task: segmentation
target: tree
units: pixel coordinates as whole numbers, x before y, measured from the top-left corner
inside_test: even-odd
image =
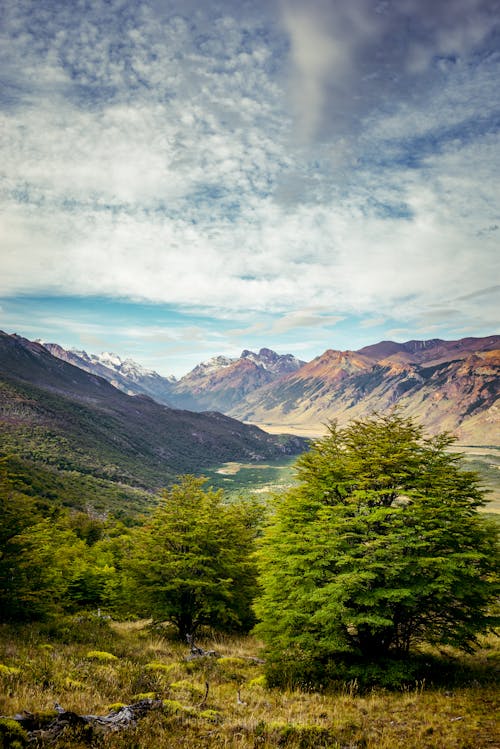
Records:
[[[487,607],[494,595],[498,555],[493,528],[476,510],[486,503],[475,473],[465,470],[462,457],[449,451],[453,439],[448,433],[425,439],[422,429],[412,421],[397,414],[355,421],[343,429],[332,424],[326,437],[317,441],[297,462],[299,485],[283,496],[266,531],[259,552],[261,595],[255,607],[261,621],[255,630],[267,643],[269,669],[278,681],[291,677],[323,678],[340,663],[355,659],[367,662],[391,656],[408,658],[411,648],[419,643],[450,644],[466,650],[473,649],[479,635],[493,624]]]
[[[64,610],[107,604],[116,602],[119,582],[115,573],[112,554],[103,550],[104,542],[96,540],[94,525],[82,512],[76,517],[43,498],[29,496],[15,487],[25,483],[23,474],[12,472],[9,458],[1,458],[0,463],[0,621],[38,619],[60,614]],[[85,529],[81,535],[86,538],[87,544],[73,532],[73,527]]]
[[[254,505],[224,504],[222,491],[204,490],[205,479],[185,476],[169,490],[164,490],[162,502],[147,525],[138,532],[134,559],[132,565],[134,594],[138,599],[141,613],[151,615],[158,621],[168,620],[175,625],[181,638],[193,637],[201,625],[208,625],[221,630],[237,627],[250,627],[253,622],[251,605],[255,587],[255,569],[251,555],[258,512]]]

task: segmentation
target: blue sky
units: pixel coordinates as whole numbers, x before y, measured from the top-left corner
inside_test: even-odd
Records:
[[[180,375],[214,354],[238,355],[242,349],[266,346],[308,360],[330,348],[356,348],[382,339],[449,338],[499,333],[500,179],[500,3],[496,0],[266,0],[241,1],[115,0],[4,0],[0,44],[1,215],[0,329],[96,352],[110,349],[166,374]]]

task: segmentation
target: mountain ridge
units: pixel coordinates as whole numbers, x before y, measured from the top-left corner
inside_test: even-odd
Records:
[[[281,355],[267,348],[262,348],[258,353],[245,349],[238,359],[220,355],[201,362],[181,378],[165,377],[152,370],[147,370],[131,359],[123,359],[115,354],[105,353],[97,355],[78,350],[66,350],[57,343],[39,342],[55,356],[89,372],[103,377],[116,387],[129,394],[146,394],[161,403],[171,407],[199,411],[211,410],[225,412],[236,405],[244,395],[265,384],[297,370],[305,363],[290,354]]]
[[[245,348],[239,358],[216,356],[200,364],[174,383],[168,383],[169,393],[164,402],[195,410],[217,410],[243,421],[271,427],[274,432],[281,425],[284,430],[300,427],[321,427],[332,418],[342,422],[398,406],[405,413],[418,419],[431,431],[447,429],[455,432],[460,440],[468,440],[479,444],[498,443],[500,335],[450,340],[434,339],[399,342],[386,340],[355,350],[328,349],[309,362],[303,362],[290,355],[281,355],[263,347],[257,354]]]
[[[273,437],[255,426],[245,425],[222,413],[195,413],[172,408],[158,403],[146,394],[129,395],[116,388],[105,379],[53,356],[44,346],[21,337],[0,332],[0,455],[12,455],[51,467],[57,471],[70,471],[129,486],[154,491],[166,485],[182,473],[200,473],[206,468],[230,461],[259,461],[297,454],[305,448],[306,442],[295,437]]]
[[[271,384],[251,395],[230,413],[238,418],[263,425],[320,425],[333,418],[342,424],[354,418],[361,418],[375,412],[383,412],[396,406],[406,415],[416,418],[431,432],[452,430],[460,441],[471,441],[475,444],[498,444],[500,431],[500,335],[482,338],[471,338],[448,342],[437,339],[425,342],[410,341],[405,344],[382,342],[355,352],[329,350],[301,368],[297,373],[281,380],[278,389]]]

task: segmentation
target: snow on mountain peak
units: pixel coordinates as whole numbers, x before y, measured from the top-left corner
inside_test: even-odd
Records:
[[[295,371],[301,367],[304,363],[291,354],[281,355],[270,349],[262,347],[258,353],[253,352],[245,349],[242,353],[240,358],[249,360],[266,370],[276,373],[282,374]]]

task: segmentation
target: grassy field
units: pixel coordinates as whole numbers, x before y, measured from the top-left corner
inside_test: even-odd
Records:
[[[269,494],[286,490],[294,483],[294,466],[296,458],[289,457],[263,463],[242,463],[234,462],[226,463],[213,469],[204,471],[204,475],[209,479],[209,484],[216,488],[221,488],[229,496],[248,495],[261,496],[264,500]]]
[[[129,704],[146,697],[160,699],[161,703],[135,726],[91,739],[89,745],[119,749],[158,749],[178,747],[253,749],[287,747],[291,749],[386,749],[394,747],[430,749],[499,749],[500,737],[495,719],[498,693],[492,680],[493,661],[498,654],[494,641],[485,641],[482,651],[455,663],[462,665],[462,685],[436,688],[420,682],[398,692],[376,691],[359,695],[355,684],[347,684],[342,692],[332,694],[266,689],[262,665],[255,659],[260,655],[259,643],[251,638],[221,638],[201,643],[217,651],[217,655],[186,662],[187,648],[169,639],[163,632],[153,631],[145,622],[113,623],[94,618],[60,620],[57,625],[26,625],[17,629],[4,625],[0,631],[0,715],[11,716],[23,710],[39,713],[40,722],[51,723],[55,701],[78,714],[102,715],[124,703]],[[88,739],[71,732],[56,744],[57,749],[89,746]]]
[[[487,495],[489,502],[488,507],[488,511],[500,513],[500,447],[496,446],[466,446],[458,450],[464,454],[468,467],[478,472],[481,477],[484,488],[488,491]]]
[[[204,474],[209,479],[209,483],[216,488],[222,488],[229,496],[244,494],[265,497],[275,492],[280,492],[290,487],[294,482],[294,465],[297,458],[286,458],[270,462],[262,463],[241,463],[233,462],[224,464],[216,468],[204,470]],[[456,450],[464,454],[466,466],[479,474],[483,486],[487,491],[488,506],[484,509],[489,512],[500,513],[500,447],[460,447]]]

